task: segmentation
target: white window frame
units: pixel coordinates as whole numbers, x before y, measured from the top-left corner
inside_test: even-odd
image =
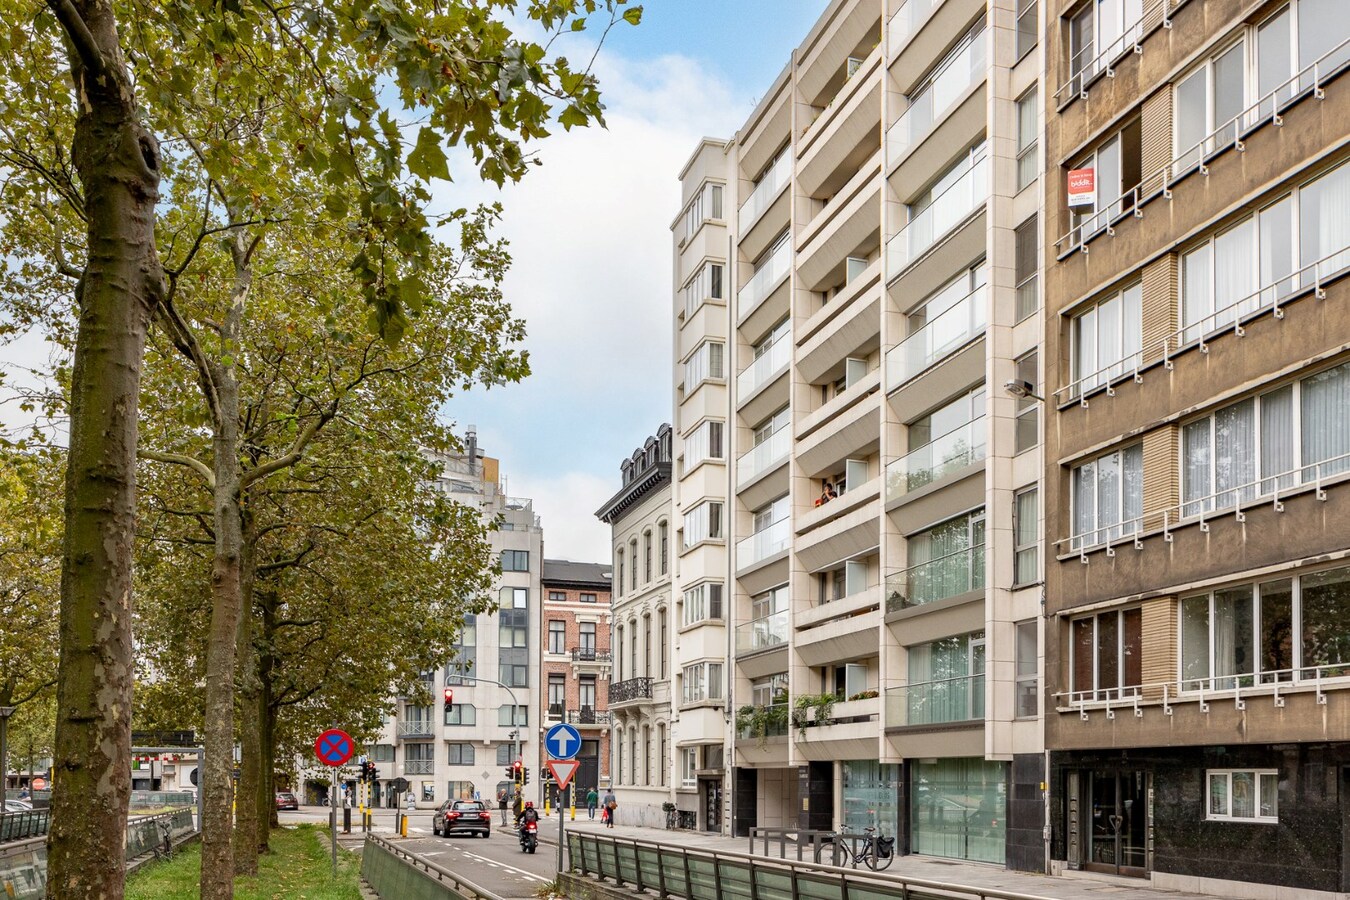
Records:
[[[697,747],[693,748],[679,748],[681,764],[681,786],[688,788],[697,787]]]
[[[1081,396],[1106,386],[1116,379],[1134,371],[1142,357],[1142,281],[1124,286],[1076,310],[1070,321],[1070,348],[1071,396]],[[1116,304],[1119,328],[1112,354],[1114,358],[1104,364],[1099,323],[1103,308]],[[1083,334],[1090,316],[1091,320],[1093,354],[1091,359],[1085,359]],[[1132,341],[1127,341],[1128,323],[1136,326]],[[1094,366],[1091,370],[1085,369],[1086,364]]]
[[[706,260],[683,286],[682,291],[684,295],[684,313],[687,321],[705,302],[726,303],[726,264],[720,260]]]
[[[682,622],[684,626],[691,626],[708,620],[719,621],[723,619],[725,594],[723,583],[715,581],[706,581],[685,590],[683,594],[682,613]]]
[[[703,541],[710,540],[722,540],[724,532],[724,507],[722,501],[705,501],[698,504],[684,515],[684,526],[682,534],[682,547],[687,551]]]
[[[709,461],[725,461],[725,423],[721,420],[709,419],[700,422],[684,437],[684,454],[683,471],[687,474],[703,463]]]
[[[1084,550],[1089,547],[1105,545],[1122,537],[1139,533],[1142,527],[1141,517],[1126,517],[1126,495],[1125,463],[1126,454],[1137,449],[1140,457],[1140,491],[1138,503],[1142,516],[1142,503],[1144,491],[1142,472],[1143,443],[1136,443],[1085,462],[1072,468],[1070,473],[1071,483],[1070,487],[1071,501],[1070,517],[1071,529],[1071,546],[1072,550]],[[1117,499],[1118,521],[1103,523],[1101,519],[1101,507],[1097,500],[1099,496],[1100,461],[1115,457],[1120,471],[1119,488]],[[1093,526],[1085,531],[1077,532],[1077,515],[1079,503],[1079,473],[1085,466],[1093,466]]]
[[[725,345],[722,341],[704,340],[684,361],[684,390],[687,397],[705,382],[714,381],[724,381],[726,362]]]
[[[1207,769],[1203,791],[1205,800],[1205,820],[1210,821],[1225,821],[1251,823],[1278,824],[1278,789],[1279,773],[1277,769],[1238,768],[1234,769]],[[1253,816],[1232,816],[1233,777],[1240,774],[1250,775],[1256,795],[1253,799],[1253,807],[1256,812]],[[1275,778],[1275,796],[1270,802],[1276,814],[1269,816],[1260,815],[1263,776]],[[1223,778],[1226,786],[1224,794],[1226,813],[1214,813],[1211,803],[1211,784],[1214,778]]]
[[[684,705],[709,702],[721,702],[725,697],[724,667],[721,662],[711,661],[702,661],[683,667],[681,683],[681,698]]]

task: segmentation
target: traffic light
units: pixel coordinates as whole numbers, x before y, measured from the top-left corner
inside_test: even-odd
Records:
[[[445,687],[443,693],[443,711],[449,712],[453,704],[453,689],[449,687]]]
[[[523,776],[522,785],[528,785],[530,780],[530,773],[528,767],[523,767]]]
[[[516,772],[514,764],[509,766],[506,766],[504,770],[506,779],[514,783],[516,776]]]
[[[524,769],[521,761],[517,759],[510,768],[511,774],[511,780],[517,784],[524,784],[523,777]]]

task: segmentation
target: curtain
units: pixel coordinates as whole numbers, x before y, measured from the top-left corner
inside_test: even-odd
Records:
[[[1074,476],[1074,550],[1085,544],[1089,545],[1096,542],[1095,535],[1091,533],[1096,521],[1095,490],[1095,463],[1087,463],[1075,469]]]
[[[1186,342],[1195,340],[1208,331],[1206,320],[1212,310],[1211,246],[1207,244],[1185,255],[1182,264],[1182,323],[1184,327],[1182,340]]]
[[[1350,264],[1350,252],[1345,252],[1350,245],[1350,166],[1343,165],[1300,190],[1300,226],[1301,262],[1305,267],[1321,260],[1316,273],[1318,278],[1325,279],[1337,273]]]
[[[1185,426],[1183,430],[1183,516],[1193,516],[1208,511],[1210,504],[1208,499],[1211,495],[1211,419],[1207,418]]]
[[[1119,454],[1111,454],[1097,459],[1097,518],[1098,524],[1097,541],[1109,540],[1119,535],[1119,524],[1121,520],[1120,501],[1121,497],[1120,458]]]
[[[1122,533],[1127,534],[1137,533],[1141,529],[1143,510],[1143,452],[1142,443],[1122,451],[1123,462]]]
[[[1256,309],[1259,301],[1256,282],[1258,259],[1256,244],[1256,222],[1249,219],[1216,238],[1214,246],[1214,295],[1215,321],[1212,328],[1218,329],[1231,325],[1237,319]]]
[[[1293,470],[1297,467],[1295,435],[1293,421],[1293,386],[1291,385],[1261,396],[1260,401],[1260,461],[1262,481],[1260,490],[1262,494],[1268,494],[1291,487],[1295,482],[1296,476]]]
[[[1215,503],[1216,508],[1232,507],[1253,498],[1256,494],[1255,449],[1255,401],[1250,399],[1217,411],[1214,417]]]
[[[1350,364],[1346,364],[1302,380],[1301,386],[1301,401],[1303,464],[1304,481],[1309,481],[1350,470],[1350,421],[1344,413],[1350,408]]]
[[[1261,211],[1259,217],[1259,282],[1263,289],[1260,305],[1270,305],[1274,300],[1286,298],[1294,289],[1294,281],[1289,277],[1294,270],[1293,245],[1292,198],[1287,197]]]
[[[1181,646],[1180,650],[1182,685],[1183,689],[1194,690],[1202,686],[1200,680],[1208,678],[1210,673],[1209,656],[1209,595],[1201,595],[1183,599],[1181,606]]]

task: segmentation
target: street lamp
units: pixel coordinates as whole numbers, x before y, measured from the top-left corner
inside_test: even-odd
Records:
[[[1035,393],[1034,386],[1031,382],[1020,380],[1010,380],[1004,383],[1004,388],[1007,393],[1016,398],[1023,399],[1033,399],[1044,403],[1044,398]]]

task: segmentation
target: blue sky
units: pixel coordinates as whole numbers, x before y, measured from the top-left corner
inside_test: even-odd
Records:
[[[539,146],[543,166],[500,194],[455,187],[446,200],[501,199],[506,209],[501,231],[511,242],[514,265],[503,286],[508,300],[528,324],[533,375],[521,384],[453,398],[444,413],[461,428],[475,424],[485,452],[501,459],[509,494],[531,497],[543,519],[546,555],[589,561],[608,561],[609,533],[592,514],[618,487],[618,463],[671,415],[671,223],[679,210],[678,172],[701,136],[730,137],[762,96],[826,6],[826,0],[647,0],[640,27],[616,26],[595,63],[607,107],[608,129],[558,133]],[[582,41],[562,51],[575,60],[588,50]]]

